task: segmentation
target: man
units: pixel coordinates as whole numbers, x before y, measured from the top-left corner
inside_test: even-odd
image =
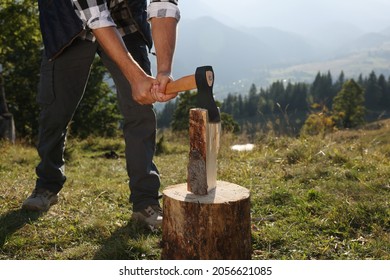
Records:
[[[127,172],[130,178],[130,201],[133,205],[133,219],[140,220],[155,228],[162,224],[162,212],[158,200],[158,190],[160,186],[159,172],[153,161],[156,131],[156,119],[152,104],[157,101],[164,102],[174,98],[176,94],[167,96],[163,94],[167,83],[171,81],[172,62],[176,40],[176,27],[180,17],[177,0],[154,0],[147,6],[146,0],[39,0],[40,24],[45,50],[42,60],[40,82],[37,99],[41,106],[38,151],[41,160],[36,169],[37,179],[35,188],[30,196],[24,201],[22,208],[29,210],[46,211],[54,204],[58,202],[58,194],[66,181],[63,156],[68,125],[82,97],[93,59],[97,53],[111,74],[117,89],[119,107],[124,119],[124,131]],[[151,74],[147,48],[152,47],[153,38],[157,59],[157,75],[154,79]]]

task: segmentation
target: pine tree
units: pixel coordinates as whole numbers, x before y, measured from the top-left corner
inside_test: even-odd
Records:
[[[337,94],[333,101],[332,116],[337,126],[343,128],[354,128],[361,125],[365,122],[364,92],[362,88],[352,79],[345,82],[343,86],[341,91]]]
[[[369,76],[366,82],[365,87],[365,93],[366,91],[365,98],[365,106],[370,110],[376,110],[380,109],[380,105],[382,94],[381,88],[380,87],[378,83],[378,79],[374,71],[372,71]]]
[[[315,79],[310,89],[310,94],[312,98],[312,102],[320,104],[324,106],[330,107],[332,101],[335,95],[333,88],[333,86],[332,77],[330,72],[328,72],[325,76],[320,73],[317,74]]]
[[[255,85],[253,83],[250,88],[248,98],[246,104],[246,112],[250,118],[256,115],[257,113],[257,108],[259,99],[259,95],[257,93],[257,89]]]
[[[335,83],[334,82],[333,88],[333,92],[337,94],[340,90],[341,92],[342,87],[345,82],[345,75],[343,71],[341,71],[339,76]]]
[[[379,109],[382,110],[389,110],[390,108],[388,101],[388,93],[390,89],[385,77],[383,74],[381,74],[378,79],[378,85],[380,89],[381,94],[380,99],[378,106]]]

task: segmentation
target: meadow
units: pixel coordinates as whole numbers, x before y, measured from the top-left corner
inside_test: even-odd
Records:
[[[228,181],[249,189],[251,194],[252,259],[285,260],[356,260],[361,259],[390,260],[390,120],[384,120],[366,126],[360,129],[335,132],[324,136],[302,137],[295,138],[279,136],[272,133],[252,136],[223,134],[218,159],[218,180]],[[0,259],[6,260],[39,259],[64,260],[116,259],[153,260],[161,258],[161,231],[150,231],[130,221],[131,209],[128,199],[129,193],[124,154],[124,144],[122,139],[89,138],[84,140],[68,138],[66,153],[66,167],[67,181],[60,195],[60,202],[47,212],[39,213],[28,212],[20,209],[22,202],[31,192],[35,182],[35,167],[39,160],[35,148],[28,144],[0,142]],[[164,131],[158,137],[163,137],[155,161],[161,172],[162,188],[186,182],[189,144],[186,133],[180,134]],[[231,149],[231,145],[251,143],[255,145],[253,151],[239,152]],[[113,151],[119,157],[110,157]]]

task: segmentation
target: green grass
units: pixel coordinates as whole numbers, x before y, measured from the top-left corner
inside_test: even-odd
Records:
[[[252,141],[256,146],[253,152],[237,152],[230,150],[230,145],[247,142],[249,137],[229,135],[222,135],[221,148],[218,161],[218,179],[234,183],[250,189],[251,203],[253,259],[390,259],[390,121],[384,121],[361,130],[341,131],[324,137],[300,138],[276,137],[272,135],[257,135]],[[131,211],[128,201],[129,194],[124,155],[124,145],[122,139],[107,139],[92,138],[81,141],[69,140],[66,153],[68,181],[60,194],[60,203],[54,206],[46,213],[36,214],[20,210],[21,203],[30,194],[35,182],[34,167],[39,162],[35,148],[19,144],[13,145],[0,141],[0,259],[160,259],[161,232],[150,232],[138,225],[130,222]],[[187,174],[188,146],[187,136],[165,133],[162,152],[155,159],[162,176],[162,188],[185,182]],[[104,154],[113,150],[119,155],[119,159],[107,159]]]

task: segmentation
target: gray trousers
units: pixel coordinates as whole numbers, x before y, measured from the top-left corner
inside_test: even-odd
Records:
[[[153,157],[155,149],[156,127],[156,117],[152,105],[139,105],[132,98],[130,85],[119,69],[104,52],[96,42],[85,41],[77,38],[56,60],[50,61],[43,57],[41,67],[41,73],[37,101],[40,105],[38,151],[40,162],[36,168],[37,179],[36,188],[44,188],[56,193],[61,190],[66,180],[64,154],[65,144],[68,125],[82,99],[89,75],[91,66],[96,53],[101,57],[102,61],[110,73],[116,86],[119,107],[124,119],[123,129],[125,141],[126,166],[129,178],[130,196],[130,201],[133,205],[133,211],[138,211],[150,205],[158,204],[158,192],[160,185],[159,173],[153,161]],[[141,39],[134,35],[128,35],[123,38],[128,49],[134,58],[149,75],[150,73],[150,62],[148,58],[147,48]]]

